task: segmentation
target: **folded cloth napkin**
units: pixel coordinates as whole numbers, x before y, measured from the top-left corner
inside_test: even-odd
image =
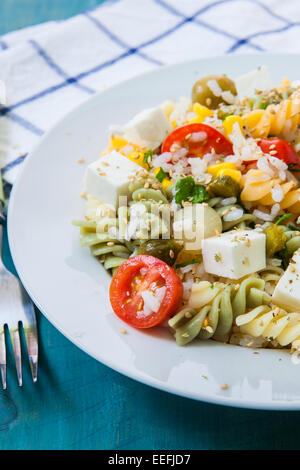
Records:
[[[282,52],[299,52],[300,12],[298,0],[218,0],[109,0],[93,10],[64,21],[46,23],[14,32],[0,37],[0,78],[5,84],[6,92],[0,87],[0,98],[3,103],[0,108],[0,164],[5,178],[10,184],[14,182],[25,156],[31,151],[44,133],[69,111],[95,93],[123,80],[166,64],[226,53],[239,53],[265,51]]]

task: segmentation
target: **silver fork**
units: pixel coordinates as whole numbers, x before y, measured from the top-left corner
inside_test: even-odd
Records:
[[[15,361],[19,386],[22,386],[22,363],[20,333],[20,327],[23,325],[29,360],[33,381],[37,382],[38,356],[38,348],[36,318],[33,305],[28,295],[19,280],[5,268],[2,259],[2,248],[3,226],[0,222],[0,370],[2,381],[3,389],[6,389],[7,382],[6,379],[6,355],[5,326],[8,329],[12,345]],[[2,198],[0,201],[0,217],[3,221],[4,218]]]

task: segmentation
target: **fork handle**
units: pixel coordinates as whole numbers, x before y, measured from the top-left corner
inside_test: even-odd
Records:
[[[3,222],[4,218],[3,209],[3,204],[1,200],[0,202],[0,268],[3,267],[5,267],[3,262],[2,255],[3,235]]]

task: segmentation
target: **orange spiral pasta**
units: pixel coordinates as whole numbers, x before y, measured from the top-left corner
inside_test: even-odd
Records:
[[[300,123],[300,96],[298,91],[292,95],[289,99],[284,100],[278,104],[271,104],[264,110],[262,109],[254,110],[244,116],[244,119],[253,137],[258,138],[264,138],[269,136],[269,135],[281,137],[290,141],[294,139],[297,132],[298,126]]]
[[[295,181],[283,181],[279,178],[271,178],[265,171],[250,169],[244,178],[244,187],[241,193],[241,201],[250,202],[254,205],[271,206],[275,204],[280,204],[280,209],[284,210],[287,209],[291,212],[296,215],[300,214],[300,191]]]

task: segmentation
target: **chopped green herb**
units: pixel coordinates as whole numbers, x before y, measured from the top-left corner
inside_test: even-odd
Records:
[[[288,224],[288,228],[293,231],[300,231],[300,228],[295,226],[296,225]]]
[[[156,175],[156,179],[157,178],[159,182],[162,182],[168,175],[161,167]]]
[[[176,193],[175,196],[175,202],[180,205],[182,201],[187,201],[189,198],[193,193],[194,188],[195,184],[194,180],[190,175],[189,177],[183,178],[177,181],[175,188]]]
[[[294,164],[289,164],[288,166],[288,170],[294,172],[300,172],[300,168],[295,166]]]
[[[148,165],[148,169],[150,170],[149,159],[152,161],[153,154],[152,150],[148,150],[148,151],[144,153],[143,159],[143,163],[147,164]]]
[[[209,195],[206,189],[203,185],[195,185],[193,194],[193,198],[192,202],[195,203],[201,203],[208,200],[209,199]]]
[[[210,196],[203,185],[197,185],[192,177],[188,176],[177,181],[175,188],[176,193],[175,196],[175,202],[180,205],[184,201],[189,201],[193,203],[200,203],[208,200]]]
[[[279,225],[280,224],[285,220],[291,217],[292,216],[294,215],[290,213],[286,214],[285,214],[279,217],[279,218],[275,223],[275,225]]]
[[[268,104],[268,103],[265,102],[261,104],[261,109],[265,110],[267,108]]]
[[[201,260],[199,258],[195,258],[189,261],[177,264],[176,267],[177,268],[185,267],[192,264],[196,264],[201,262]]]
[[[282,267],[284,270],[288,268],[290,257],[288,253],[287,246],[285,245],[284,249],[283,249],[275,254],[275,257],[281,260]]]

